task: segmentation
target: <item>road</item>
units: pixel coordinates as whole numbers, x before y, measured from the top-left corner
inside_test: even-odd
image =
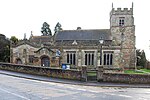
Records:
[[[34,80],[16,77],[0,74],[0,100],[150,100],[150,88],[130,88],[112,87],[108,87],[90,86],[79,85],[65,84],[61,83],[49,82]]]

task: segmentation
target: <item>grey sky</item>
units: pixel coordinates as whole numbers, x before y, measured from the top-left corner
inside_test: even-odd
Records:
[[[150,52],[149,47],[150,41],[149,43],[150,37],[149,28],[150,16],[149,12],[150,6],[149,0],[0,0],[0,33],[6,35],[9,39],[11,36],[15,36],[21,39],[24,37],[24,33],[26,33],[27,37],[29,37],[31,33],[31,31],[33,31],[33,35],[41,35],[40,30],[41,32],[41,27],[43,23],[45,21],[50,24],[50,27],[53,32],[55,26],[57,22],[60,22],[64,30],[68,30],[75,29],[79,26],[83,29],[109,29],[109,14],[111,10],[112,5],[112,1],[114,4],[114,8],[119,8],[117,7],[126,8],[131,8],[132,4],[133,1],[134,5],[134,13],[136,33],[136,47],[139,49],[144,49],[147,55],[146,55],[149,60],[150,60]]]

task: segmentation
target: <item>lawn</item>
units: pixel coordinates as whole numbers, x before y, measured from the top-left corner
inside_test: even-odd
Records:
[[[139,72],[134,70],[125,70],[124,73],[129,74],[145,74],[143,72]]]
[[[150,70],[146,69],[142,69],[138,70],[125,70],[124,73],[129,74],[146,74],[150,73]]]
[[[91,76],[96,76],[98,74],[94,71],[91,71],[86,73],[88,74],[86,75]]]
[[[150,75],[150,69],[142,69],[138,70],[125,70],[124,73],[129,74],[148,74],[149,73]],[[86,75],[91,76],[96,76],[98,74],[94,71],[91,71],[86,73],[88,74]]]
[[[140,70],[150,73],[150,69],[140,69]]]

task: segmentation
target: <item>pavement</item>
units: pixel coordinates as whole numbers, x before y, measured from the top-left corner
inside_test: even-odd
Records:
[[[133,84],[117,83],[101,82],[92,81],[82,82],[84,81],[71,80],[65,79],[55,78],[43,76],[35,75],[28,74],[24,73],[12,72],[13,71],[0,70],[0,74],[2,74],[10,76],[22,78],[34,80],[49,82],[59,83],[66,84],[81,85],[85,86],[89,86],[104,87],[115,87],[130,88],[150,88],[150,84]]]

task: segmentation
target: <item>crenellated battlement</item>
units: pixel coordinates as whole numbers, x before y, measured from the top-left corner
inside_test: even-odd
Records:
[[[129,8],[122,8],[124,9],[120,8],[116,8],[118,9],[112,8],[112,11],[111,9],[110,15],[115,15],[113,14],[118,15],[133,15],[133,8],[127,9]]]
[[[132,3],[132,7],[130,9],[126,8],[121,9],[123,8],[117,8],[116,10],[113,6],[113,2],[112,5],[112,9],[110,13],[110,17],[112,15],[133,15],[133,1]]]

